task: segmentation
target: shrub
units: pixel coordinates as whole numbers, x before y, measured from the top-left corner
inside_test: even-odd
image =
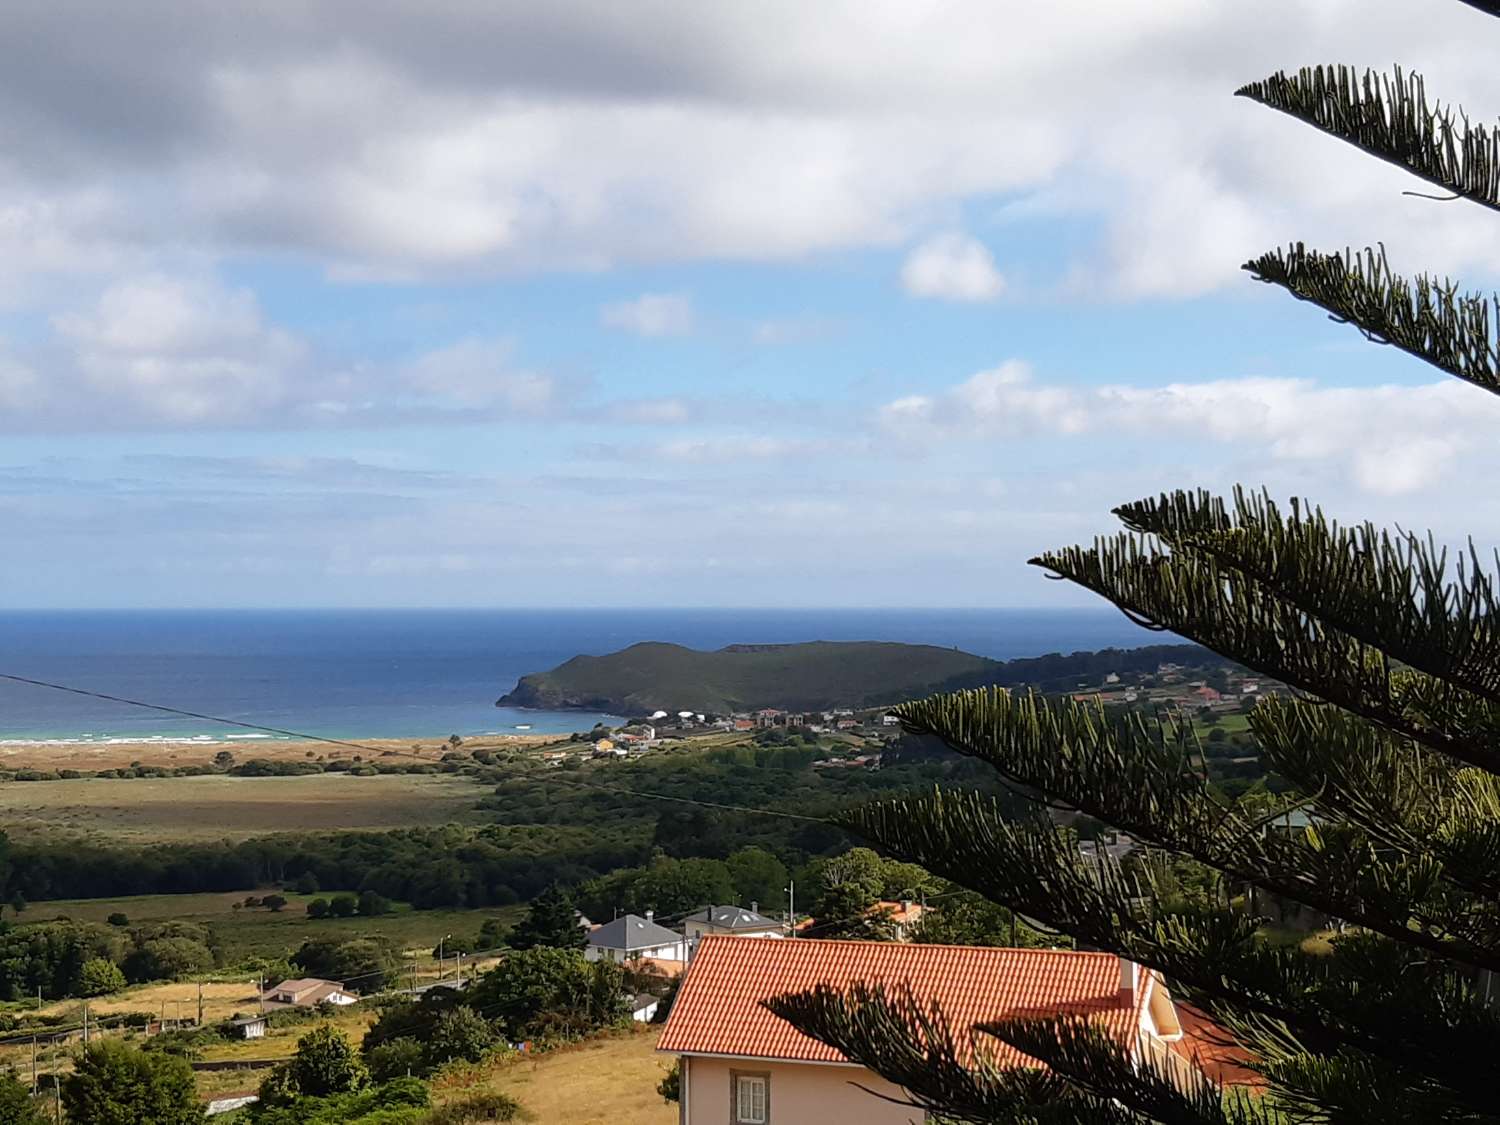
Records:
[[[266,896],[261,900],[263,906],[273,912],[279,912],[287,905],[288,901],[285,897],[279,894],[271,894]]]
[[[122,928],[129,926],[129,920],[127,915],[121,912],[114,912],[108,916],[107,921],[109,925]]]
[[[413,1075],[424,1076],[428,1071],[425,1054],[422,1045],[412,1038],[401,1037],[381,1043],[365,1051],[365,1059],[373,1081],[382,1082]]]
[[[441,1013],[433,1024],[425,1045],[425,1052],[429,1066],[436,1067],[454,1060],[476,1062],[483,1058],[495,1042],[495,1032],[492,1026],[471,1008],[459,1005]]]
[[[391,901],[373,890],[366,890],[360,894],[357,903],[357,913],[363,916],[377,916],[391,913],[393,909]]]
[[[321,888],[317,876],[312,871],[302,873],[297,879],[294,888],[298,894],[316,894]]]
[[[316,898],[309,902],[306,907],[306,912],[308,916],[315,919],[319,919],[327,917],[330,912],[330,905],[329,901],[323,898]]]
[[[656,1088],[659,1095],[668,1103],[676,1103],[680,1101],[681,1081],[680,1063],[674,1062],[658,1084]]]
[[[126,986],[125,977],[119,966],[112,961],[104,958],[93,958],[84,962],[80,969],[76,990],[77,994],[84,997],[98,997],[119,991]]]
[[[515,1121],[524,1119],[522,1105],[507,1095],[496,1091],[481,1091],[451,1102],[433,1111],[426,1119],[427,1125],[474,1125],[478,1123]]]
[[[335,917],[345,918],[354,916],[358,911],[358,900],[353,894],[343,893],[334,896],[330,903],[330,914]]]

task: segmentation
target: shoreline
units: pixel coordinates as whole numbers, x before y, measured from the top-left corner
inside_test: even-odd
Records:
[[[92,771],[140,765],[165,766],[208,765],[220,752],[229,751],[237,761],[350,758],[360,754],[373,760],[381,756],[427,759],[435,763],[452,750],[446,734],[415,738],[340,738],[337,745],[310,739],[295,740],[264,736],[166,736],[54,739],[0,738],[0,769],[75,769]],[[465,735],[460,748],[464,750],[486,749],[509,750],[534,748],[567,739],[568,735],[528,732]]]

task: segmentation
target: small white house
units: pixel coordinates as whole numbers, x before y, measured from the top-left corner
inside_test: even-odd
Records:
[[[632,1001],[632,1018],[635,1022],[650,1023],[657,1011],[660,1003],[659,998],[648,994],[635,995]]]
[[[229,1025],[235,1035],[245,1040],[265,1038],[267,1026],[266,1017],[262,1015],[230,1020]]]
[[[641,958],[680,962],[687,960],[686,941],[683,935],[656,924],[653,919],[653,912],[648,911],[645,917],[628,914],[596,928],[589,934],[585,954],[588,960],[608,960],[620,962]]]

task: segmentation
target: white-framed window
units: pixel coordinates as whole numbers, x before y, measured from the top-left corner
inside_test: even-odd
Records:
[[[732,1072],[732,1105],[734,1125],[769,1125],[769,1074]]]

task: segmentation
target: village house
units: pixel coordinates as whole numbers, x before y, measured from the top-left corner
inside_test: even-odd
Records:
[[[653,912],[648,910],[644,918],[633,914],[628,914],[593,929],[588,935],[585,956],[590,961],[607,960],[621,963],[638,959],[681,964],[687,960],[687,942],[683,935],[655,923]]]
[[[1107,953],[819,940],[760,942],[710,936],[701,940],[659,1040],[658,1051],[679,1057],[681,1125],[822,1125],[853,1120],[863,1125],[906,1125],[920,1118],[900,1088],[842,1056],[837,1050],[804,1036],[762,1006],[764,999],[825,984],[841,988],[857,982],[909,988],[940,1006],[966,1053],[977,1043],[998,1065],[1041,1065],[992,1038],[972,1031],[976,1024],[1016,1015],[1075,1014],[1093,1019],[1133,1057],[1158,1061],[1186,1076],[1195,1072],[1177,1009],[1160,976]]]
[[[896,940],[905,942],[913,940],[916,925],[927,910],[922,904],[907,899],[898,901],[879,901],[871,909],[873,913],[884,915],[892,924]]]
[[[725,905],[710,905],[699,909],[684,920],[685,937],[692,943],[705,936],[718,934],[736,936],[781,938],[785,936],[786,928],[784,923],[758,913],[758,903],[752,903],[750,909]]]
[[[756,711],[753,716],[756,727],[767,728],[785,724],[786,714],[782,710],[767,708]]]
[[[345,991],[342,983],[314,978],[300,978],[282,982],[264,993],[261,998],[266,1004],[308,1008],[324,1004],[343,1006],[355,1003],[358,997]]]

